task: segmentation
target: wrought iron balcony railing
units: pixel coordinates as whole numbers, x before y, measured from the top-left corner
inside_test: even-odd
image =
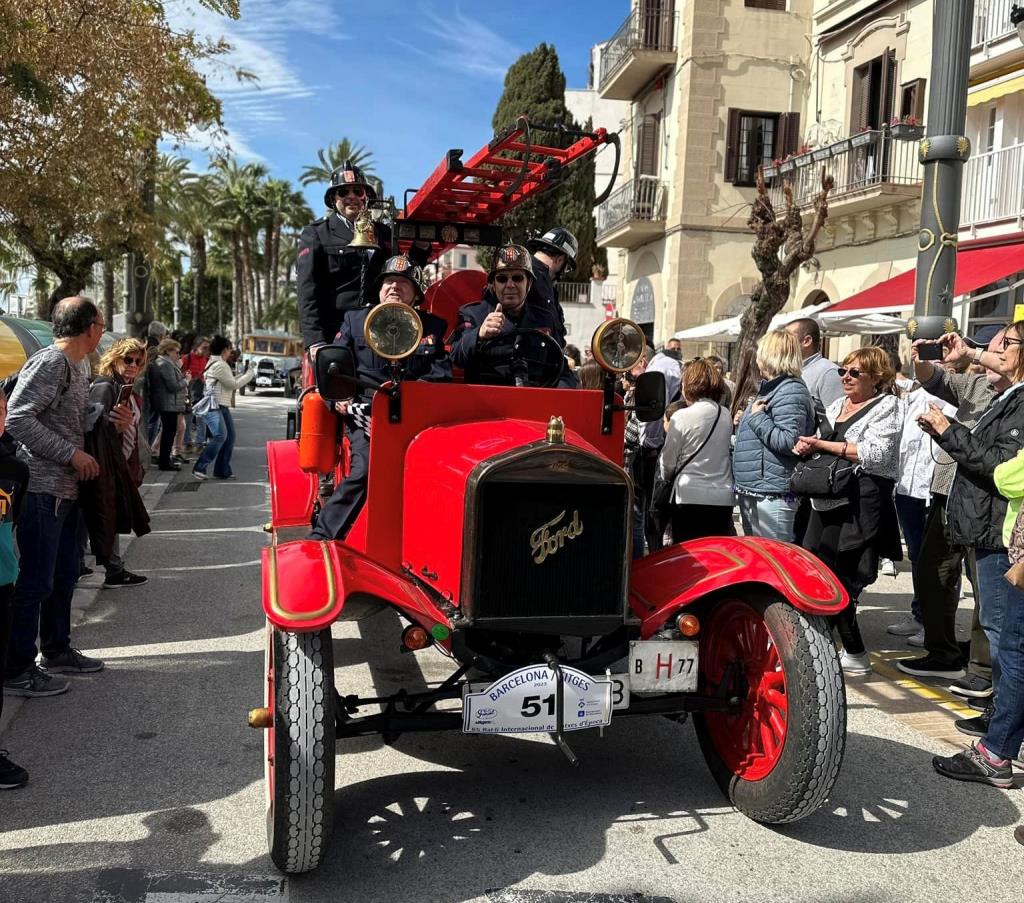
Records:
[[[646,4],[631,13],[608,42],[602,51],[598,85],[599,92],[635,52],[645,50],[674,52],[676,48],[676,28],[678,16],[671,3],[658,4]]]
[[[598,239],[631,221],[664,221],[664,183],[652,176],[640,176],[618,188],[597,210],[597,235]]]

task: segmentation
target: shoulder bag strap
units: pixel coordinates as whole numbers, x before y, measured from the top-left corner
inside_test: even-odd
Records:
[[[674,472],[669,482],[674,482],[678,476],[699,454],[710,440],[714,432],[721,417],[722,409],[721,405],[716,404],[717,410],[716,416],[711,428],[698,447]]]

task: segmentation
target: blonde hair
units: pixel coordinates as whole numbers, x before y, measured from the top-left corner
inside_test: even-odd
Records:
[[[123,360],[129,353],[136,352],[142,357],[142,363],[139,367],[139,373],[145,368],[147,363],[146,346],[141,340],[129,337],[123,337],[114,342],[101,358],[98,367],[98,374],[102,376],[113,376],[116,371],[116,364]]]
[[[156,348],[156,352],[157,356],[164,355],[171,351],[176,351],[180,352],[180,343],[175,340],[165,338],[159,342]]]
[[[782,329],[776,329],[765,334],[758,342],[756,354],[756,363],[759,369],[770,378],[785,375],[800,378],[802,369],[802,357],[799,343],[796,337]]]
[[[877,391],[881,393],[896,394],[895,385],[896,372],[888,352],[878,346],[868,346],[853,350],[843,360],[843,367],[856,367],[869,375],[874,383]]]

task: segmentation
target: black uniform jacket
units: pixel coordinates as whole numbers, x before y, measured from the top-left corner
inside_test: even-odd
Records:
[[[511,346],[506,346],[489,355],[486,369],[489,373],[488,379],[481,379],[478,353],[479,329],[488,315],[494,312],[497,306],[497,299],[489,290],[481,301],[462,306],[459,311],[455,337],[451,355],[453,364],[465,370],[466,382],[473,383],[485,382],[514,386],[514,378],[510,370]],[[521,309],[523,316],[516,322],[507,313],[502,333],[509,333],[516,328],[541,330],[557,340],[558,327],[553,315],[543,307],[526,302]],[[568,388],[578,388],[578,382],[574,373],[565,366],[557,387]],[[490,375],[491,371],[497,375],[497,379]]]
[[[527,298],[527,303],[541,308],[547,311],[555,321],[556,329],[555,336],[564,348],[566,337],[564,314],[559,300],[557,287],[550,275],[547,264],[535,257],[531,257],[534,280]]]
[[[418,349],[411,355],[398,363],[403,380],[450,381],[452,377],[452,365],[445,349],[444,341],[448,328],[445,320],[426,312],[415,310],[423,326],[423,335]],[[363,308],[345,313],[335,344],[348,347],[355,355],[358,379],[382,383],[392,378],[391,362],[375,354],[365,340],[364,331],[365,322],[371,308]],[[361,389],[358,398],[363,401],[369,400],[375,392],[371,389]]]
[[[373,225],[380,249],[369,252],[347,248],[353,237],[353,227],[335,211],[303,228],[299,240],[296,263],[296,274],[301,333],[307,348],[319,344],[328,344],[334,340],[346,311],[360,308],[375,300],[374,282],[390,254],[391,230],[384,224]],[[412,246],[409,252],[410,257],[418,266],[426,263],[428,251]],[[361,274],[365,252],[370,254],[364,279]],[[364,291],[360,296],[361,283]]]

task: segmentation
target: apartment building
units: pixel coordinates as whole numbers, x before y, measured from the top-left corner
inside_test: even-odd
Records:
[[[808,217],[820,166],[825,166],[835,175],[828,226],[819,239],[817,257],[798,273],[791,301],[792,309],[836,301],[824,317],[879,313],[904,316],[913,305],[922,176],[917,150],[928,118],[933,0],[861,0],[814,0],[812,25],[813,43],[808,61],[810,83],[804,99],[802,153],[768,170],[774,197],[781,200],[783,179],[789,179]],[[956,288],[957,313],[962,329],[1013,317],[1014,306],[1024,301],[1024,47],[1010,18],[1011,0],[977,0],[974,20],[966,133],[973,151],[965,167]]]
[[[800,150],[802,113],[809,84],[807,61],[812,0],[634,0],[625,21],[604,45],[596,77],[596,91],[603,98],[629,102],[619,186],[597,212],[598,240],[619,263],[618,312],[639,322],[657,344],[682,329],[733,315],[744,309],[758,274],[750,256],[751,236],[746,224],[757,168]]]

